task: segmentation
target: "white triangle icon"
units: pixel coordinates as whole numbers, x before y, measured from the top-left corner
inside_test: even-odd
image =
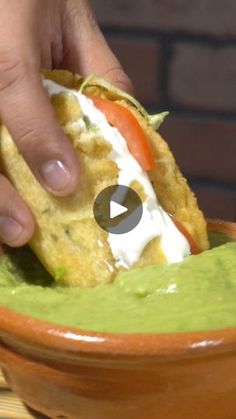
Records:
[[[111,219],[116,217],[128,211],[128,208],[119,204],[114,201],[110,201],[110,217]]]

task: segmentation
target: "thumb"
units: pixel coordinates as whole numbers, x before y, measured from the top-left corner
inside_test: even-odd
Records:
[[[86,1],[71,0],[67,2],[67,9],[64,18],[63,27],[64,45],[66,54],[61,66],[74,72],[78,72],[84,76],[92,73],[101,76],[118,87],[130,93],[133,93],[133,87],[131,81],[125,73],[121,65],[109,47],[97,23],[91,8]]]

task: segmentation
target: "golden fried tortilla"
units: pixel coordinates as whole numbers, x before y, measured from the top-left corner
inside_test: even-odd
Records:
[[[64,198],[56,197],[44,190],[35,178],[17,149],[9,133],[5,127],[1,127],[1,140],[0,145],[1,167],[31,209],[36,222],[36,230],[30,245],[47,270],[64,285],[94,286],[99,283],[110,282],[118,272],[107,238],[108,234],[99,227],[94,219],[93,212],[93,203],[99,192],[108,186],[116,184],[119,171],[115,163],[108,158],[111,147],[101,136],[97,131],[92,129],[85,131],[76,123],[81,116],[81,110],[78,103],[71,95],[59,94],[51,99],[58,119],[64,131],[74,146],[82,173],[79,185],[75,193],[71,196]],[[202,212],[198,208],[196,199],[187,184],[186,179],[182,176],[166,143],[152,127],[146,118],[129,102],[96,86],[91,91],[116,101],[122,105],[129,108],[145,131],[154,150],[156,169],[150,172],[149,176],[152,182],[159,201],[164,210],[171,215],[184,226],[197,244],[200,250],[204,250],[208,248],[206,225]],[[154,238],[145,248],[139,260],[133,267],[142,266],[152,263],[162,263],[166,261],[159,238]],[[64,71],[46,71],[43,76],[69,88],[79,89],[82,82],[80,77]],[[139,185],[130,185],[139,193]]]

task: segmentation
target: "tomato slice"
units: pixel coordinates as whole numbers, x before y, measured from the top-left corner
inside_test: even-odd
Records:
[[[125,139],[127,143],[129,149],[131,153],[145,171],[148,171],[154,169],[155,163],[151,146],[148,139],[139,123],[130,110],[116,103],[106,99],[96,96],[86,94],[86,96],[92,100],[96,108],[98,108],[106,117],[109,123],[118,129],[121,134]]]
[[[195,255],[201,253],[201,251],[195,241],[192,237],[191,235],[187,230],[182,223],[178,221],[173,217],[172,218],[172,219],[174,223],[178,229],[185,237],[188,241],[190,246],[191,254]]]

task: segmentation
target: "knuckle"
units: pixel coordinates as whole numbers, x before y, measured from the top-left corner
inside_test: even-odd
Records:
[[[20,80],[23,76],[25,72],[24,65],[21,59],[9,55],[5,53],[0,53],[0,91],[7,89],[12,86]]]
[[[31,168],[36,167],[43,160],[48,158],[49,159],[51,155],[57,155],[60,151],[60,143],[54,140],[53,132],[45,126],[45,130],[43,136],[40,127],[42,126],[38,122],[38,118],[30,118],[27,124],[21,127],[20,131],[15,137],[15,142],[18,148]]]
[[[17,55],[12,51],[1,51],[0,54],[0,93],[1,93],[15,86],[20,82],[25,79],[35,65],[31,60],[26,61]]]
[[[20,134],[19,133],[17,140],[16,138],[17,146],[22,150],[26,149],[30,152],[32,147],[29,146],[32,145],[35,150],[35,142],[37,145],[37,142],[35,141],[38,137],[38,134],[35,128],[33,126],[31,127],[25,127]]]
[[[66,0],[66,11],[69,13],[66,15],[71,20],[77,23],[83,21],[93,29],[93,28],[97,28],[97,22],[93,11],[88,1],[86,0],[80,0],[80,2],[77,1],[79,0]]]

